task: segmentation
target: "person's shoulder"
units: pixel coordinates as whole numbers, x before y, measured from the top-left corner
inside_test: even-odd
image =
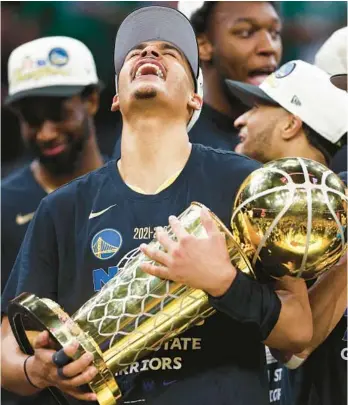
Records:
[[[254,171],[262,166],[260,163],[244,155],[239,154],[232,151],[225,150],[219,149],[215,149],[211,147],[198,144],[193,145],[193,147],[196,151],[197,155],[201,155],[204,159],[206,164],[216,165],[214,166],[235,171],[239,169]]]
[[[108,179],[108,172],[114,161],[110,161],[100,168],[90,172],[71,181],[60,187],[45,197],[45,203],[49,205],[58,205],[62,203],[72,205],[79,201],[81,198],[86,201],[91,197],[96,194],[96,192]]]
[[[28,186],[28,180],[32,180],[33,178],[32,171],[31,173],[30,164],[25,166],[17,169],[1,180],[1,188],[3,191],[21,188],[27,188]]]

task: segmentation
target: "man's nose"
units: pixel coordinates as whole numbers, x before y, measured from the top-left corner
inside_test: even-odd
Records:
[[[240,130],[241,129],[246,125],[246,121],[247,115],[249,111],[246,112],[238,117],[237,118],[234,122],[234,126],[235,128]]]
[[[149,45],[145,47],[141,53],[141,57],[145,58],[146,57],[158,58],[160,55],[160,53],[156,46],[152,45]]]
[[[37,132],[36,139],[39,141],[43,142],[47,142],[51,141],[57,137],[58,135],[58,131],[57,124],[54,122],[49,120],[45,120]]]

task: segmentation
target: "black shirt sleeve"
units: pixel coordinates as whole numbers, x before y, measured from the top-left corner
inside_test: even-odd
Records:
[[[49,205],[45,198],[43,199],[27,231],[15,263],[14,267],[4,291],[2,298],[2,312],[7,313],[8,302],[23,292],[29,292],[35,294],[40,297],[50,298],[56,301],[57,297],[57,283],[59,263],[56,233],[54,223],[49,211]]]

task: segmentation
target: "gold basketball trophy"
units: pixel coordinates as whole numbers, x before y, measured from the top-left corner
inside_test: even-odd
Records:
[[[48,330],[58,349],[76,339],[81,345],[74,358],[80,357],[86,351],[93,353],[95,366],[99,371],[88,387],[96,394],[99,405],[116,405],[122,394],[114,377],[117,372],[154,351],[166,341],[214,314],[215,310],[210,305],[206,293],[172,281],[160,279],[140,271],[140,264],[150,260],[137,248],[120,261],[118,274],[71,317],[56,303],[49,299],[37,297],[29,293],[23,293],[11,302],[8,313],[11,326],[18,343],[24,352],[31,354],[33,350],[25,332],[31,330]],[[310,160],[293,158],[274,161],[255,171],[243,183],[237,196],[232,221],[234,236],[214,214],[210,213],[221,232],[225,234],[227,247],[231,262],[237,269],[257,278],[254,271],[261,262],[266,270],[268,276],[279,277],[285,274],[306,278],[316,277],[339,260],[346,248],[345,230],[347,218],[347,200],[344,194],[344,185],[337,176],[323,166]],[[200,219],[201,204],[193,203],[178,217],[188,232],[200,238],[207,237]],[[160,243],[154,239],[151,243],[153,248],[161,249]],[[174,238],[173,232],[168,228],[169,235]],[[54,394],[59,403],[57,392],[53,389]]]

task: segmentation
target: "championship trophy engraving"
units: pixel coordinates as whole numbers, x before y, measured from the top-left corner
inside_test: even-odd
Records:
[[[118,265],[120,271],[103,288],[70,317],[58,304],[49,299],[39,298],[29,293],[23,293],[10,303],[8,313],[10,323],[14,334],[22,350],[29,354],[34,352],[24,331],[37,330],[48,330],[58,349],[76,339],[81,344],[76,359],[86,351],[92,352],[98,373],[89,384],[89,388],[96,393],[99,405],[115,405],[122,395],[115,378],[115,373],[154,351],[165,342],[212,315],[216,312],[210,305],[205,292],[177,283],[152,276],[140,270],[140,264],[150,260],[137,249],[128,254]],[[214,214],[210,213],[221,232],[225,234],[227,247],[231,262],[237,269],[257,279],[262,276],[275,277],[290,275],[295,277],[314,278],[335,264],[346,250],[347,202],[344,185],[335,174],[322,165],[307,159],[291,158],[274,161],[255,171],[244,181],[237,195],[231,222],[233,235]],[[201,238],[206,237],[206,232],[200,220],[201,204],[193,203],[179,217],[180,222],[189,233]],[[151,243],[153,248],[161,249],[159,242],[154,239]],[[168,228],[169,235],[174,238],[173,232]],[[58,397],[55,388],[52,393]]]

